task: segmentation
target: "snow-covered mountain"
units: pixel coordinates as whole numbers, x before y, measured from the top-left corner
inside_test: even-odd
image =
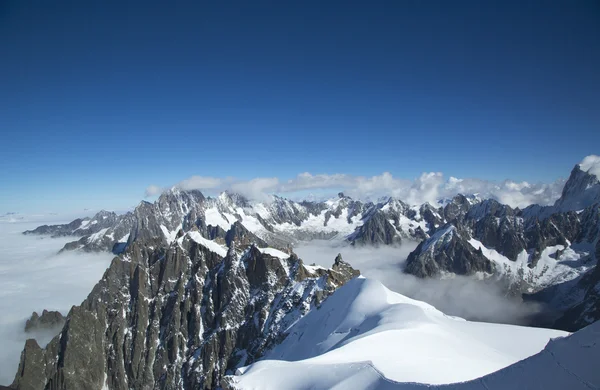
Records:
[[[390,245],[407,239],[421,241],[406,262],[405,271],[424,278],[466,275],[505,282],[508,292],[546,303],[550,309],[538,323],[576,330],[600,318],[600,273],[596,266],[600,251],[600,205],[595,194],[599,187],[595,164],[582,164],[575,168],[555,206],[515,209],[491,199],[458,195],[438,207],[426,204],[413,207],[393,197],[366,203],[342,195],[324,202],[296,202],[276,196],[267,203],[253,203],[238,195],[225,192],[215,198],[206,197],[199,191],[166,190],[154,203],[142,202],[131,212],[121,215],[103,212],[62,225],[41,226],[27,233],[77,237],[64,250],[110,250],[117,254],[104,276],[81,305],[72,308],[61,331],[45,348],[28,339],[12,387],[16,389],[129,388],[187,389],[206,388],[411,388],[452,383],[451,388],[479,389],[511,387],[523,381],[546,388],[559,385],[594,388],[599,383],[596,371],[585,369],[597,354],[597,325],[545,346],[550,338],[568,335],[563,331],[472,322],[445,315],[431,306],[389,291],[377,281],[365,279],[338,255],[331,269],[307,265],[290,250],[298,240],[327,239],[355,245]],[[582,356],[591,358],[574,367],[569,353],[584,345]],[[552,370],[553,382],[533,380],[543,370]]]
[[[285,336],[284,331],[321,303],[339,287],[359,273],[338,256],[331,269],[306,265],[294,255],[289,255],[272,248],[262,248],[252,245],[244,250],[237,250],[234,242],[228,249],[202,237],[197,230],[192,230],[165,246],[157,239],[136,240],[114,259],[102,278],[83,303],[70,309],[64,329],[43,349],[32,339],[27,341],[13,385],[15,389],[126,389],[130,388],[191,389],[219,387],[226,373],[239,366],[252,363]]]
[[[540,301],[545,304],[545,314],[538,324],[576,330],[600,318],[598,294],[600,287],[599,279],[595,271],[600,253],[600,182],[593,168],[578,164],[573,170],[560,199],[552,206],[547,207],[531,206],[523,210],[515,209],[491,199],[474,201],[461,195],[457,196],[438,212],[442,217],[439,228],[429,230],[430,237],[421,242],[407,259],[405,271],[419,277],[451,277],[455,275],[465,275],[496,280],[506,285],[507,292],[512,295],[530,294],[526,298]]]
[[[81,238],[66,245],[64,249],[109,250],[118,253],[138,238],[149,238],[158,237],[166,244],[172,242],[177,235],[197,227],[206,239],[224,239],[237,222],[237,228],[248,231],[254,239],[278,248],[284,249],[300,240],[325,239],[344,241],[359,244],[396,244],[408,239],[424,239],[432,225],[429,212],[420,212],[428,207],[411,207],[398,200],[391,198],[376,204],[356,201],[340,193],[338,197],[324,202],[296,202],[276,196],[269,203],[252,203],[240,195],[224,192],[215,198],[205,197],[200,191],[184,191],[174,188],[162,194],[155,203],[141,202],[134,211],[119,216],[110,212],[102,211],[91,218],[77,219],[66,225],[41,226],[25,234],[46,234],[56,236],[75,236]]]
[[[366,389],[382,377],[391,382],[403,383],[442,384],[461,382],[482,377],[541,351],[550,339],[568,335],[561,331],[465,321],[459,318],[446,316],[428,304],[410,299],[387,289],[379,281],[357,278],[347,283],[326,300],[319,309],[310,312],[287,330],[287,338],[267,353],[261,361],[240,369],[231,378],[234,387],[241,389],[320,388],[345,388]]]
[[[260,389],[264,390],[285,388],[323,390],[328,389],[362,389],[407,390],[435,389],[456,390],[555,389],[587,390],[600,388],[600,375],[594,363],[600,358],[600,322],[595,323],[571,335],[560,337],[550,334],[537,334],[535,329],[464,322],[459,322],[454,318],[436,318],[435,314],[423,317],[421,304],[397,297],[399,303],[384,302],[391,310],[368,326],[365,333],[349,338],[343,338],[347,331],[338,338],[334,332],[325,337],[333,340],[322,349],[335,345],[327,351],[315,351],[309,358],[297,359],[293,356],[275,356],[271,353],[264,359],[252,365],[237,370],[235,375],[229,378],[233,389]],[[338,312],[333,314],[330,323],[355,324],[360,321],[360,316],[353,318]],[[352,315],[362,310],[368,315],[372,311],[359,305],[351,305]],[[553,337],[540,352],[520,360],[544,344],[545,337]],[[502,360],[516,362],[496,371]],[[308,350],[303,345],[299,345],[301,352]],[[308,321],[308,315],[300,321]],[[458,378],[474,378],[467,381]]]
[[[379,282],[358,277],[358,272],[338,256],[331,269],[306,265],[302,260],[272,248],[262,248],[252,245],[239,251],[234,242],[227,248],[203,237],[196,228],[163,246],[160,239],[137,239],[114,259],[102,278],[82,304],[72,308],[60,333],[43,349],[32,339],[26,342],[12,389],[115,389],[138,388],[176,389],[291,388],[379,388],[384,385],[405,386],[398,381],[414,381],[437,384],[467,380],[495,371],[540,351],[551,338],[568,335],[563,331],[471,322],[445,315],[429,305],[389,291]]]
[[[176,238],[196,229],[202,237],[218,245],[228,245],[233,241],[244,248],[253,243],[262,247],[273,247],[288,253],[300,241],[323,239],[356,245],[399,245],[405,240],[416,240],[421,242],[407,260],[405,272],[425,278],[465,275],[497,281],[503,285],[509,295],[534,294],[528,299],[541,299],[553,315],[545,318],[542,324],[558,326],[547,318],[557,319],[576,305],[581,309],[570,311],[584,313],[567,325],[561,320],[561,326],[566,329],[576,329],[600,317],[598,310],[594,309],[596,281],[589,273],[595,268],[600,250],[599,236],[600,188],[596,161],[587,159],[574,167],[560,197],[553,206],[530,206],[523,210],[472,195],[458,195],[438,207],[427,204],[413,207],[395,198],[382,198],[376,203],[356,201],[340,193],[336,198],[321,202],[307,201],[297,202],[274,195],[270,202],[254,203],[237,194],[225,192],[214,198],[204,196],[200,191],[184,191],[174,188],[163,193],[155,203],[142,202],[131,212],[121,215],[103,211],[91,218],[77,219],[66,225],[41,226],[26,234],[74,235],[77,240],[65,245],[65,250],[79,249],[88,251],[107,250],[120,253],[137,240],[158,239],[161,245],[170,245]],[[546,288],[553,293],[542,293]]]

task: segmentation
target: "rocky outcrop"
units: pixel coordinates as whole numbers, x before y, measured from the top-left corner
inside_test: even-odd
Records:
[[[349,280],[360,275],[360,271],[355,269],[348,263],[343,260],[341,254],[338,254],[335,259],[331,271],[329,271],[330,280],[334,281],[337,287],[341,286]]]
[[[33,230],[22,232],[25,234],[48,235],[53,237],[66,236],[87,236],[99,232],[103,229],[115,226],[120,218],[116,213],[102,210],[91,218],[79,218],[67,224],[53,225],[42,225]]]
[[[588,205],[600,202],[600,179],[594,174],[583,170],[581,165],[577,164],[573,169],[567,182],[564,187],[560,198],[555,203],[554,208],[561,211],[576,211],[586,208]]]
[[[56,311],[48,311],[44,309],[41,316],[36,312],[33,312],[29,320],[27,320],[24,328],[25,332],[30,332],[34,331],[41,330],[55,329],[59,327],[62,328],[65,323],[66,319],[60,312]]]
[[[258,237],[247,229],[237,220],[231,227],[229,231],[225,234],[225,241],[228,247],[234,244],[239,248],[245,248],[251,245],[257,245],[261,247],[265,247],[269,246],[266,242]]]
[[[236,250],[235,240],[224,258],[184,235],[168,246],[162,245],[161,239],[133,241],[121,255],[114,258],[101,280],[81,305],[72,308],[62,331],[42,350],[33,339],[27,341],[12,388],[18,389],[126,389],[133,388],[178,389],[219,388],[224,376],[239,366],[251,363],[286,336],[286,329],[358,272],[338,257],[332,270],[307,267],[295,255],[285,259],[273,257],[252,245],[243,251]]]
[[[42,225],[32,230],[28,230],[23,232],[23,234],[30,234],[49,235],[53,237],[56,237],[69,235],[73,235],[76,230],[84,223],[90,219],[88,218],[83,219],[79,218],[67,224],[55,225]]]
[[[385,215],[377,210],[371,214],[357,230],[352,235],[348,237],[348,241],[356,245],[385,245],[400,244],[402,240],[393,225],[386,219]]]
[[[577,290],[583,297],[574,304],[566,309],[557,319],[548,325],[558,329],[570,331],[576,331],[596,321],[600,320],[600,268],[596,267],[581,277],[573,287],[576,291]]]
[[[544,249],[555,246],[569,247],[572,243],[593,242],[598,236],[594,215],[599,203],[577,203],[583,209],[576,211],[563,211],[559,208],[529,208],[523,211],[501,204],[491,198],[483,201],[458,194],[444,206],[438,214],[443,215],[442,221],[436,220],[432,209],[429,217],[436,223],[452,223],[467,241],[472,238],[480,242],[485,248],[494,250],[510,260],[514,261],[525,252],[529,255],[528,265],[531,268],[535,268]],[[589,192],[589,186],[598,186],[596,177],[582,172],[576,166],[568,183],[571,189],[564,189],[562,198],[556,204],[566,204],[566,198],[575,196],[575,189]],[[423,276],[436,276],[433,274],[427,274],[426,269],[434,270],[438,269],[461,275],[465,270],[462,262],[448,263],[444,254],[440,253],[429,257],[445,261],[445,264],[432,264],[428,267],[418,267],[414,264],[406,269],[408,273],[412,270]],[[435,227],[428,232],[432,237],[440,228]],[[416,253],[410,259],[414,260],[420,255]],[[453,269],[452,264],[458,265],[461,269]],[[523,284],[523,288],[528,288],[529,284]]]
[[[76,220],[65,225],[42,226],[28,233],[73,236],[78,238],[65,245],[63,250],[108,251],[118,254],[134,241],[160,238],[165,246],[173,241],[181,229],[184,234],[194,228],[209,239],[224,239],[230,229],[237,231],[242,227],[255,236],[254,242],[260,241],[274,247],[284,248],[304,240],[339,238],[341,240],[353,236],[358,244],[368,244],[385,245],[399,243],[403,238],[420,240],[428,237],[429,230],[442,223],[434,207],[421,207],[422,213],[400,201],[390,198],[377,204],[355,200],[341,193],[334,199],[323,202],[304,201],[299,203],[276,196],[268,203],[253,204],[241,195],[225,192],[215,198],[206,197],[199,191],[184,191],[173,188],[163,193],[154,203],[142,201],[133,211],[119,216],[113,213],[101,212],[92,218]],[[383,218],[391,222],[393,228],[382,222]],[[366,224],[362,232],[359,227]]]
[[[476,249],[468,243],[468,239],[465,233],[458,230],[454,225],[448,224],[441,228],[430,238],[420,243],[418,247],[411,253],[407,259],[405,266],[405,271],[420,278],[441,276],[445,273],[450,273],[460,275],[471,275],[477,272],[482,272],[490,274],[495,271],[495,265],[487,258],[483,254],[480,249]]]

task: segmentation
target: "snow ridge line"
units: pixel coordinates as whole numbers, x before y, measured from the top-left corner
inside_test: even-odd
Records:
[[[547,352],[553,359],[559,367],[575,378],[584,385],[590,389],[597,389],[593,385],[589,383],[567,368],[561,364],[552,351],[549,348],[544,350],[544,352]]]

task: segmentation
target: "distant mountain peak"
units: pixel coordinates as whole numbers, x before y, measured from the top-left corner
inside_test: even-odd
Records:
[[[576,211],[581,210],[595,203],[600,201],[600,179],[598,175],[600,172],[600,157],[596,156],[588,156],[579,164],[575,165],[564,187],[560,198],[556,201],[554,206],[563,211]]]

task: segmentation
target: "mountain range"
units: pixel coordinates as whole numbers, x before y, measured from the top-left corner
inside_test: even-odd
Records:
[[[300,242],[317,239],[352,246],[402,245],[407,240],[420,242],[405,262],[403,271],[421,278],[449,278],[460,275],[502,284],[507,296],[540,302],[545,310],[532,321],[533,325],[576,331],[600,319],[600,273],[596,266],[600,253],[600,180],[594,171],[579,164],[574,167],[560,197],[552,207],[533,205],[521,210],[472,194],[461,194],[440,204],[409,205],[399,199],[385,198],[375,203],[354,200],[341,193],[333,200],[296,202],[275,195],[270,202],[255,203],[237,194],[225,192],[214,198],[205,196],[199,191],[173,188],[163,193],[154,203],[142,202],[132,211],[121,215],[105,211],[61,225],[45,225],[23,233],[75,237],[61,250],[112,251],[117,256],[86,300],[69,312],[64,329],[44,348],[28,339],[12,387],[17,389],[126,388],[256,388],[269,372],[293,372],[306,369],[315,373],[306,380],[330,373],[339,379],[353,371],[363,372],[367,384],[384,377],[386,385],[397,382],[446,383],[476,379],[539,352],[551,337],[568,335],[563,332],[503,325],[474,323],[447,316],[428,305],[393,293],[377,282],[357,277],[360,273],[338,255],[330,269],[305,264],[292,250]],[[400,375],[383,360],[377,363],[364,345],[372,345],[378,357],[387,345],[395,351],[407,346],[408,340],[419,340],[410,348],[427,350],[427,340],[435,344],[441,364],[429,369],[439,374],[439,381],[424,381],[420,376]],[[472,369],[444,374],[444,361],[455,361],[459,346],[471,345],[463,362]],[[392,354],[389,358],[399,367],[409,367],[414,354]],[[279,365],[257,362],[262,358],[281,360]],[[423,361],[408,372],[427,371]],[[489,339],[490,333],[498,336],[497,345]],[[472,365],[475,360],[487,362],[482,366]],[[344,387],[343,380],[330,383]],[[370,364],[356,361],[370,358]]]

